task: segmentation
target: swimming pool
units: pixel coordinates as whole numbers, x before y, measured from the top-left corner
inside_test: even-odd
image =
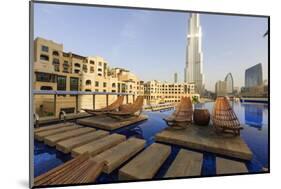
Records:
[[[248,104],[242,104],[238,102],[232,103],[233,108],[242,124],[245,125],[241,133],[241,136],[245,141],[253,152],[254,156],[252,160],[246,163],[249,172],[260,172],[263,167],[268,167],[268,106],[265,104],[258,104],[254,103]],[[145,121],[123,128],[116,130],[111,133],[117,133],[125,135],[128,137],[134,137],[141,138],[146,140],[146,146],[148,146],[154,142],[155,134],[167,127],[165,121],[164,123],[163,118],[171,114],[172,110],[159,112],[144,112],[144,114],[148,115],[149,119]],[[35,141],[34,158],[34,168],[35,166],[34,175],[35,177],[42,174],[51,169],[71,159],[70,155],[66,155],[52,148],[47,146],[40,142]],[[204,153],[203,154],[202,176],[215,175],[216,171],[215,159],[216,155],[211,153]],[[162,178],[166,171],[173,161],[180,149],[180,147],[172,145],[172,152],[160,169],[154,178]],[[116,181],[118,177],[118,172],[117,170],[108,175],[103,173],[97,180],[98,183],[107,183]],[[199,108],[204,107],[211,111],[213,107],[213,103],[198,104],[194,107]]]

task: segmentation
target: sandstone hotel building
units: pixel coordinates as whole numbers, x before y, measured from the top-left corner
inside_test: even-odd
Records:
[[[124,68],[110,68],[108,63],[103,57],[97,56],[83,56],[70,52],[64,52],[63,45],[56,42],[38,37],[34,42],[33,86],[33,90],[76,91],[123,93],[129,93],[128,100],[129,104],[133,102],[133,96],[145,95],[145,103],[179,102],[181,96],[199,96],[194,91],[194,84],[188,84],[168,83],[156,81],[149,81],[145,83],[138,78],[135,74]],[[92,101],[93,99],[91,95],[79,95],[78,106],[75,103],[75,96],[71,95],[57,95],[56,100],[56,112],[54,112],[54,95],[34,95],[34,111],[40,116],[58,116],[60,111],[64,111],[70,113],[80,112],[82,108],[93,108]],[[106,107],[105,95],[96,95],[95,108]],[[108,95],[109,104],[117,98],[117,95]]]

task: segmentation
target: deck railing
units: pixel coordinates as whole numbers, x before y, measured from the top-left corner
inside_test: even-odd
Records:
[[[112,95],[122,96],[126,96],[126,101],[127,105],[129,101],[129,96],[131,95],[133,99],[134,102],[135,98],[135,94],[129,93],[125,93],[107,92],[97,92],[71,91],[64,91],[46,90],[33,90],[32,93],[32,95],[53,95],[54,97],[54,110],[53,108],[54,113],[56,113],[57,107],[57,96],[60,95],[68,95],[75,96],[75,105],[76,113],[79,113],[78,109],[79,103],[79,96],[84,95],[92,95],[93,101],[92,106],[93,104],[93,109],[96,109],[96,96],[99,95],[105,95],[106,97],[106,106],[110,105],[109,104],[109,96]]]

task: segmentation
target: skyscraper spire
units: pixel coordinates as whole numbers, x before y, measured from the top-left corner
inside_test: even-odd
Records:
[[[202,34],[199,15],[200,14],[192,13],[189,19],[189,29],[187,37],[186,59],[186,64],[184,74],[184,81],[188,83],[190,83],[194,82],[197,90],[197,92],[202,93],[204,89],[204,85],[203,64],[203,59],[202,46],[201,48],[202,42]]]

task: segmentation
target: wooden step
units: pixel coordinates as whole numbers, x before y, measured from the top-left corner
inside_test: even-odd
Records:
[[[103,162],[104,160],[105,165],[103,169],[103,172],[110,174],[110,173],[121,165],[145,147],[145,140],[135,138],[131,138],[121,143],[114,147],[109,149],[102,153],[92,158],[92,160],[96,161],[97,162]]]
[[[35,133],[39,133],[40,132],[49,130],[56,129],[68,126],[74,125],[74,123],[68,122],[66,123],[60,123],[47,126],[36,128],[34,130]]]
[[[216,160],[216,173],[217,175],[224,174],[231,174],[244,173],[248,173],[248,170],[245,164],[241,162],[228,159],[221,158],[217,157]]]
[[[71,155],[74,157],[83,153],[88,152],[93,156],[98,154],[126,140],[126,136],[118,134],[113,134],[108,136],[107,136],[97,140],[93,141],[89,143],[73,149]]]
[[[35,133],[34,137],[36,137],[34,138],[40,141],[44,141],[43,140],[45,137],[61,133],[72,130],[77,129],[82,127],[77,125],[71,125],[73,126],[69,126],[56,129],[44,131],[43,132]]]
[[[56,149],[65,153],[70,153],[72,149],[76,148],[77,147],[81,146],[88,143],[106,136],[110,134],[109,133],[108,131],[99,130],[97,131],[85,134],[75,137],[65,140],[61,141],[56,144]]]
[[[119,180],[129,180],[148,179],[152,179],[159,169],[164,162],[168,157],[171,152],[171,147],[167,145],[156,143],[155,143],[151,145],[132,160],[127,164],[119,170]]]
[[[44,140],[45,144],[48,144],[50,146],[55,146],[57,142],[67,139],[77,136],[95,131],[95,129],[87,127],[81,127],[81,128],[65,132],[49,136],[45,137]]]
[[[200,176],[201,174],[201,170],[203,159],[203,155],[200,153],[195,152],[187,150],[181,149],[173,162],[166,173],[164,177],[166,178],[173,177],[179,177],[196,176]]]

